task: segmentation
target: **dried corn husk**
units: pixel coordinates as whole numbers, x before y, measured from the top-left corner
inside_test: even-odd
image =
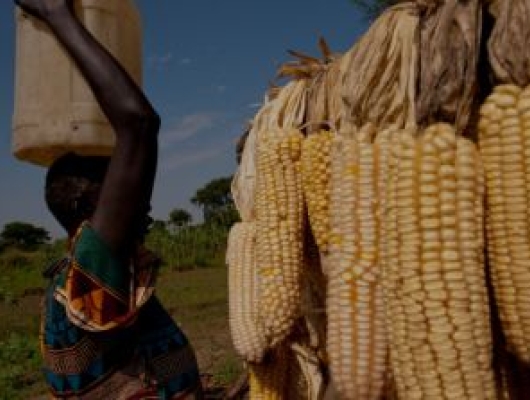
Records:
[[[328,128],[328,115],[326,107],[327,97],[328,97],[326,84],[327,70],[326,72],[327,67],[323,65],[321,71],[312,80],[308,90],[308,106],[307,113],[306,132],[309,134],[313,134],[318,132],[322,129]]]
[[[530,2],[527,0],[497,0],[492,2],[497,18],[491,35],[488,44],[489,59],[497,83],[512,83],[523,88],[530,83]]]
[[[323,129],[339,130],[344,109],[342,106],[342,99],[341,95],[342,85],[340,78],[340,65],[342,57],[338,56],[328,63],[322,65],[322,69],[312,80],[309,87],[308,96],[308,106],[306,122],[307,127],[306,130],[309,134],[318,132]]]
[[[460,134],[467,127],[475,100],[475,95],[477,84],[477,70],[482,24],[482,10],[479,0],[462,1],[458,0],[447,0],[435,7],[431,4],[423,11],[421,21],[419,88],[417,107],[419,125],[426,126],[438,122],[446,122],[455,126]]]
[[[357,44],[343,55],[340,68],[342,87],[343,109],[343,123],[360,126],[370,121],[382,128],[391,124],[396,124],[401,127],[415,125],[416,121],[415,103],[416,97],[416,84],[418,65],[419,25],[418,7],[413,3],[403,3],[390,8],[379,17]]]
[[[308,80],[304,79],[299,79],[288,82],[281,90],[278,95],[272,102],[271,114],[267,120],[264,129],[259,129],[258,142],[264,136],[269,135],[272,131],[276,134],[289,131],[291,128],[298,129],[304,124],[307,105],[307,90]]]
[[[303,342],[295,342],[291,344],[291,361],[290,369],[291,381],[288,399],[297,400],[317,400],[321,399],[325,388],[322,370],[319,359],[316,354],[314,349],[308,346]]]

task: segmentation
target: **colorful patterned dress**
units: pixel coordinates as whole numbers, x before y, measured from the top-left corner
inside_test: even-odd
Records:
[[[51,282],[45,297],[41,340],[45,376],[53,398],[93,400],[177,399],[200,393],[200,379],[194,352],[186,338],[153,294],[158,262],[138,262],[142,257],[134,257],[137,261],[126,267],[120,264],[89,224],[84,223],[73,240],[69,256],[48,269]]]

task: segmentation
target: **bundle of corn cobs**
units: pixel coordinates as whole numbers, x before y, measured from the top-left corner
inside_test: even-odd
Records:
[[[297,59],[282,66],[279,76],[290,78],[285,85],[269,91],[249,130],[231,189],[242,220],[231,228],[228,246],[230,327],[235,348],[249,366],[251,399],[406,399],[530,399],[530,0],[419,0],[399,4],[386,10],[345,54],[333,54],[321,40],[322,59],[290,52]]]

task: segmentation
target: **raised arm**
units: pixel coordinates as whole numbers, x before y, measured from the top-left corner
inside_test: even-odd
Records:
[[[90,33],[83,27],[74,14],[72,0],[14,0],[24,11],[45,22],[81,71],[116,133],[116,144],[95,212],[91,219],[92,226],[117,254],[125,257],[129,255],[135,240],[135,234],[149,209],[157,162],[157,135],[160,123],[159,117],[140,89],[122,67]]]

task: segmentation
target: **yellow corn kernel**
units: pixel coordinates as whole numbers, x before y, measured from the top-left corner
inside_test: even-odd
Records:
[[[513,85],[499,85],[481,106],[479,126],[479,145],[486,175],[487,211],[486,220],[488,253],[495,298],[508,350],[526,363],[530,362],[530,299],[528,295],[530,287],[530,222],[529,218],[530,190],[530,87],[523,89]]]
[[[399,143],[392,150],[384,216],[386,250],[383,254],[384,259],[383,284],[386,299],[391,362],[399,398],[408,399],[471,399],[496,399],[493,375],[489,307],[484,273],[483,212],[483,188],[482,167],[475,146],[464,138],[457,138],[452,127],[445,124],[435,124],[424,131],[420,139],[409,133],[400,134]]]
[[[320,251],[326,254],[329,240],[329,194],[330,172],[330,147],[332,136],[331,131],[322,131],[310,135],[303,141],[302,148],[302,157],[301,162],[303,190],[309,216],[309,222],[317,244]]]
[[[271,132],[260,141],[257,154],[256,221],[256,255],[259,286],[259,298],[258,317],[268,341],[273,346],[284,339],[292,330],[295,322],[301,315],[301,275],[303,271],[304,259],[305,211],[300,168],[302,135],[300,131],[294,129],[286,132]]]
[[[330,219],[333,238],[341,238],[329,244],[329,257],[327,304],[328,329],[327,340],[327,347],[333,384],[341,399],[379,399],[383,396],[388,375],[388,361],[383,295],[379,281],[380,269],[378,254],[379,238],[379,218],[377,212],[377,190],[378,182],[375,152],[375,147],[370,141],[372,136],[359,139],[344,136],[335,138],[332,143],[331,158],[332,162],[331,173]]]
[[[268,344],[259,323],[257,310],[258,294],[256,271],[256,256],[255,252],[256,238],[256,228],[254,222],[238,222],[231,227],[228,238],[226,259],[228,267],[229,321],[231,336],[235,349],[242,358],[249,362],[260,362],[268,348]]]

